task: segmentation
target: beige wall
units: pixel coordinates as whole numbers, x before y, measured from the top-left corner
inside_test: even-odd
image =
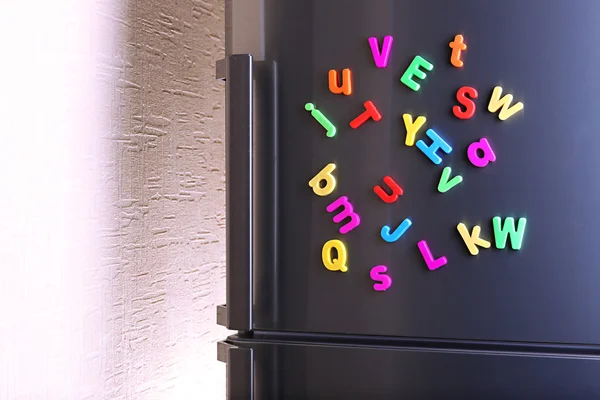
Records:
[[[4,4],[0,33],[8,45],[2,52],[13,60],[0,66],[0,137],[0,179],[3,183],[0,209],[0,399],[224,399],[225,389],[225,365],[216,361],[216,341],[229,333],[215,324],[215,305],[224,302],[225,226],[224,115],[224,83],[214,80],[214,64],[224,53],[224,0],[67,0],[55,2],[37,1]]]

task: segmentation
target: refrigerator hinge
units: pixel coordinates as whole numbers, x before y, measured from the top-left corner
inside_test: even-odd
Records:
[[[226,65],[226,59],[221,59],[216,61],[215,70],[216,79],[226,81],[226,72],[227,74]]]
[[[234,347],[234,346],[230,344],[225,341],[221,341],[217,342],[217,361],[225,363],[227,363],[228,360],[227,355],[229,348]]]
[[[226,304],[221,304],[223,305],[218,305],[216,308],[216,323],[221,326],[226,327],[227,325],[227,308]]]

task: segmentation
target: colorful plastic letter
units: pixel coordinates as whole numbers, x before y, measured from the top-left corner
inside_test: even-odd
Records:
[[[326,165],[322,170],[309,181],[309,185],[313,190],[316,195],[321,196],[326,196],[332,193],[336,186],[336,179],[331,173],[336,169],[336,165],[333,163],[329,163],[331,164]],[[325,182],[324,186],[321,185],[321,182]]]
[[[495,244],[498,249],[505,249],[508,235],[510,235],[511,246],[513,250],[520,250],[522,245],[523,238],[525,231],[527,222],[527,218],[519,218],[517,227],[515,230],[515,223],[514,218],[510,217],[506,218],[503,227],[501,217],[497,216],[493,218],[493,225],[495,240]]]
[[[438,186],[438,190],[440,193],[444,193],[448,191],[463,181],[461,174],[456,176],[451,179],[449,179],[452,171],[451,167],[445,167],[442,172]]]
[[[392,284],[392,280],[390,276],[386,274],[388,268],[384,265],[379,265],[372,268],[370,272],[370,277],[373,281],[382,283],[377,283],[373,285],[374,291],[384,291],[388,289]]]
[[[383,118],[375,106],[372,101],[367,101],[363,104],[366,110],[350,122],[350,126],[354,129],[356,129],[366,122],[371,117],[374,121],[379,121]]]
[[[433,68],[433,64],[432,64],[420,56],[418,54],[413,60],[407,69],[404,73],[401,78],[401,82],[407,86],[414,91],[418,91],[420,88],[420,84],[414,81],[413,76],[422,80],[426,78],[426,73],[420,70],[419,67],[423,68],[428,71],[431,71]]]
[[[337,240],[328,240],[324,245],[322,249],[322,260],[324,265],[328,270],[332,271],[336,271],[347,272],[349,267],[346,266],[347,260],[347,251],[345,245],[341,241]],[[334,248],[337,253],[337,258],[333,258],[332,251]]]
[[[443,256],[437,259],[434,259],[432,254],[425,240],[421,240],[417,245],[424,259],[429,270],[435,270],[447,264],[447,258]]]
[[[394,179],[389,176],[385,176],[383,179],[384,183],[392,190],[392,194],[387,194],[381,186],[377,185],[374,188],[374,192],[385,202],[389,204],[395,202],[399,196],[403,194],[403,190],[394,180]]]
[[[415,141],[416,134],[426,122],[426,117],[422,116],[418,116],[416,120],[413,121],[411,114],[403,114],[403,119],[405,126],[406,130],[406,134],[405,145],[408,146],[413,146]]]
[[[483,138],[478,141],[476,141],[470,144],[467,150],[467,155],[470,162],[475,166],[481,168],[487,166],[489,162],[496,162],[496,156],[487,139]],[[483,156],[479,156],[479,150],[483,152]]]
[[[375,37],[369,37],[368,39],[375,63],[378,68],[384,68],[387,66],[391,49],[393,42],[393,36],[385,36],[382,47],[380,52],[379,48],[378,39]]]
[[[337,71],[333,69],[329,71],[328,75],[329,87],[330,91],[334,94],[338,94],[351,95],[352,91],[352,75],[350,69],[346,68],[342,70],[342,82],[340,87],[338,84],[338,75]]]
[[[381,232],[381,236],[387,243],[392,243],[398,240],[409,228],[412,224],[412,221],[407,218],[391,233],[391,228],[387,225],[382,227]]]
[[[317,109],[313,103],[305,103],[305,109],[311,112],[311,115],[327,130],[326,137],[334,137],[337,131],[336,127]]]
[[[353,207],[346,196],[342,196],[333,202],[326,208],[327,212],[332,212],[338,208],[343,206],[343,211],[342,211],[333,217],[334,223],[338,223],[348,217],[350,218],[350,222],[348,222],[344,225],[339,228],[339,232],[342,234],[345,234],[357,227],[360,223],[360,219],[359,215],[354,212]]]
[[[513,99],[512,94],[507,94],[501,98],[503,88],[497,85],[493,90],[488,107],[488,112],[494,113],[501,108],[498,116],[500,120],[505,120],[509,118],[516,113],[524,108],[524,105],[521,101],[511,106]]]
[[[461,107],[457,105],[453,106],[452,110],[454,115],[458,118],[463,120],[472,118],[474,116],[476,109],[476,103],[471,99],[475,99],[478,97],[478,93],[476,89],[468,86],[464,86],[459,88],[456,94],[457,101],[465,107],[465,111],[461,110]]]
[[[461,59],[461,55],[462,51],[466,51],[468,46],[464,43],[464,39],[462,35],[459,34],[455,36],[454,41],[450,42],[449,46],[452,50],[451,56],[450,58],[452,65],[458,68],[463,67],[463,62]]]
[[[427,129],[426,135],[434,142],[428,147],[423,140],[419,140],[416,144],[417,148],[419,148],[434,164],[439,165],[442,161],[441,157],[437,153],[438,150],[442,150],[444,153],[449,154],[452,152],[452,147],[446,142],[432,129]]]
[[[478,246],[485,248],[490,248],[491,244],[490,242],[479,237],[482,228],[478,225],[474,226],[471,234],[470,235],[467,228],[464,223],[460,223],[456,226],[458,231],[466,245],[471,255],[476,256],[479,252]]]

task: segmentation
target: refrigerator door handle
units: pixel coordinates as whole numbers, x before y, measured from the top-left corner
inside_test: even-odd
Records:
[[[227,399],[232,400],[254,400],[254,388],[253,349],[241,348],[232,346],[228,351],[227,359]]]
[[[236,54],[228,57],[226,64],[226,204],[226,229],[227,233],[226,254],[226,284],[227,328],[232,330],[247,331],[252,330],[252,308],[253,234],[253,198],[252,194],[254,167],[253,152],[253,85],[253,57],[249,54]]]
[[[217,354],[218,360],[227,364],[226,370],[227,378],[226,388],[227,392],[226,398],[229,400],[254,400],[254,364],[253,349],[249,348],[244,348],[238,347],[226,341],[221,341],[217,343]]]

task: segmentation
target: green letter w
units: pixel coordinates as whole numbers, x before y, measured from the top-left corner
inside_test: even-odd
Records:
[[[514,218],[511,217],[505,218],[504,226],[502,226],[502,218],[497,216],[493,218],[493,225],[495,240],[495,244],[498,249],[505,249],[508,236],[510,234],[511,245],[513,250],[520,250],[522,243],[527,221],[526,218],[519,218],[517,227],[515,230],[515,223]]]

